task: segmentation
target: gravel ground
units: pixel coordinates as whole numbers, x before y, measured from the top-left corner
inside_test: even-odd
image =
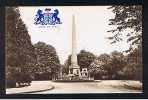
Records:
[[[142,83],[141,83],[138,81],[118,80],[98,80],[94,82],[56,82],[48,81],[48,83],[54,86],[54,89],[46,91],[41,92],[37,92],[34,94],[60,94],[67,93],[65,94],[73,93],[77,94],[78,93],[142,93],[142,88],[139,88],[140,87],[142,87]],[[131,88],[133,87],[139,87],[137,88],[139,89],[135,88]]]
[[[31,85],[29,86],[18,88],[10,88],[6,89],[6,94],[11,94],[24,93],[31,93],[45,91],[49,90],[54,89],[54,86],[49,83],[51,82],[47,81],[32,81]]]

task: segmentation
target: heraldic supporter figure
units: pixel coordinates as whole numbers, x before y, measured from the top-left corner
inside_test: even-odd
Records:
[[[60,18],[58,16],[59,12],[58,9],[55,9],[53,13],[49,13],[51,9],[46,9],[44,10],[48,13],[43,13],[43,11],[39,9],[37,12],[36,16],[34,20],[35,20],[35,23],[34,24],[38,25],[36,24],[45,25],[49,24],[50,25],[61,24]]]

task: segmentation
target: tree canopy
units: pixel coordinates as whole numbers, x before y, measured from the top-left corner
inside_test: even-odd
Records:
[[[26,26],[20,17],[19,11],[18,8],[14,7],[6,7],[6,36],[5,40],[6,46],[5,45],[6,55],[6,80],[10,80],[11,79],[16,82],[19,81],[19,76],[23,76],[22,79],[28,74],[31,76],[31,70],[36,62],[36,56],[34,52],[34,48],[32,44],[31,45],[31,40],[27,30]],[[21,75],[18,75],[19,74]],[[28,78],[29,80],[29,77]]]
[[[60,63],[58,56],[54,47],[50,45],[48,45],[43,42],[39,42],[35,44],[34,43],[35,51],[35,52],[37,56],[37,60],[36,69],[35,67],[34,72],[39,74],[48,73],[48,74],[51,73],[50,75],[54,75],[58,74],[60,67],[61,66]]]
[[[92,53],[85,50],[81,50],[79,54],[77,54],[77,58],[78,64],[82,70],[83,67],[84,68],[88,68],[90,65],[94,60],[96,56]],[[71,65],[71,56],[72,55],[68,56],[68,60],[65,61],[65,66],[67,66]]]
[[[114,18],[110,19],[109,21],[110,21],[109,25],[111,25],[115,27],[115,29],[110,30],[107,32],[112,32],[113,34],[109,39],[113,41],[110,43],[114,43],[122,41],[123,39],[121,35],[123,35],[127,37],[127,42],[130,42],[131,46],[131,49],[134,45],[138,46],[136,45],[141,45],[142,37],[142,7],[141,5],[127,6],[121,6],[117,5],[119,6],[112,6],[107,9],[111,9],[114,14],[115,14]]]

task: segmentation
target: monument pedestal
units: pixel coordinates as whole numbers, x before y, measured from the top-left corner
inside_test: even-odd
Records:
[[[76,65],[70,65],[69,68],[69,75],[77,76],[81,77],[80,66]]]

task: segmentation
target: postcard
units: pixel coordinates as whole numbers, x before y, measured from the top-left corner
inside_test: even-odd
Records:
[[[96,93],[100,94],[105,93],[143,93],[142,85],[143,86],[142,79],[143,75],[142,52],[142,5],[135,5],[127,6],[117,5],[115,6],[112,5],[108,6],[23,6],[11,7],[9,6],[5,7],[5,24],[6,22],[5,31],[5,56],[6,64],[5,62],[6,90],[6,94],[87,94],[87,93],[91,94]]]

